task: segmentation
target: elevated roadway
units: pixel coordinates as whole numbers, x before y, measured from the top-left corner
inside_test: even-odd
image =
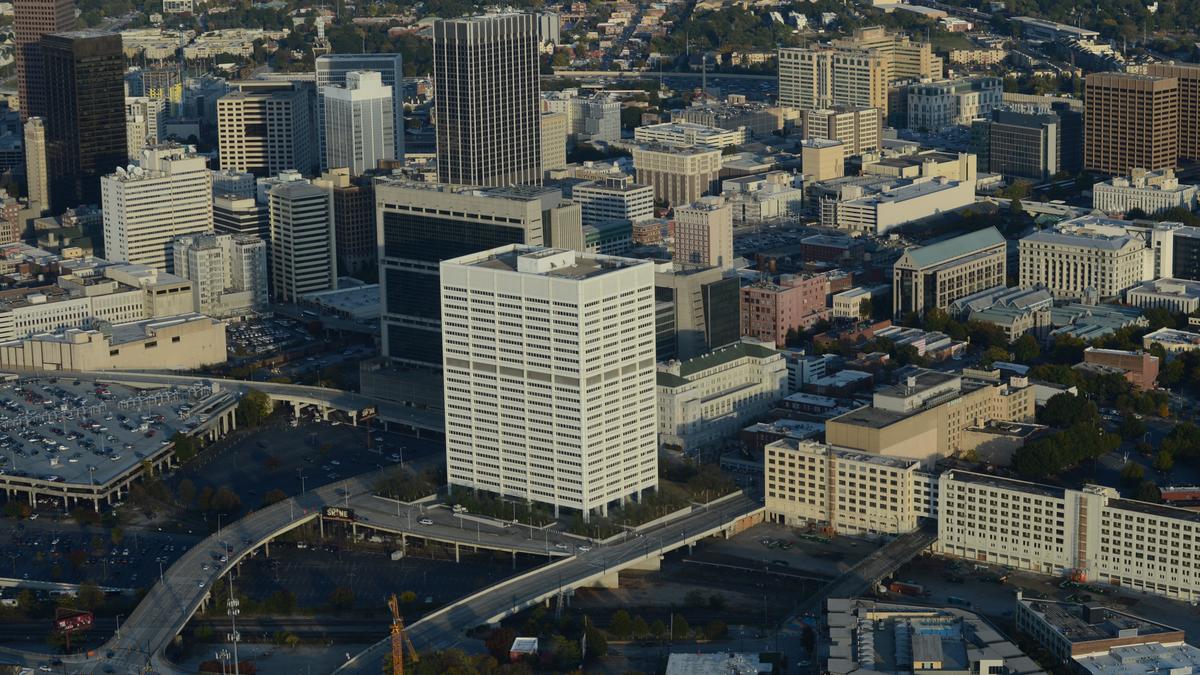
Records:
[[[468,629],[494,622],[571,589],[595,585],[616,586],[618,571],[636,568],[656,569],[663,554],[715,535],[730,535],[761,520],[763,508],[757,501],[743,495],[739,496],[710,507],[697,506],[689,513],[645,529],[616,543],[612,543],[554,562],[492,586],[428,615],[406,629],[417,650],[441,650],[453,647],[459,643]],[[381,641],[347,661],[334,675],[378,675],[385,656],[390,653],[390,638]]]
[[[375,472],[315,489],[252,513],[214,533],[177,559],[153,586],[129,617],[121,625],[120,632],[90,656],[78,654],[62,656],[65,673],[100,673],[108,665],[117,673],[143,673],[148,666],[164,674],[178,672],[161,654],[192,617],[209,599],[211,586],[259,546],[269,554],[270,540],[302,525],[321,518],[324,508],[340,506],[362,511],[366,519],[350,527],[369,527],[410,537],[418,537],[458,547],[485,548],[510,552],[565,557],[568,553],[549,547],[544,541],[529,538],[527,529],[498,527],[485,534],[482,527],[462,523],[445,509],[426,509],[425,514],[395,511],[395,503],[372,496],[373,485],[384,473]],[[0,662],[37,666],[51,657],[46,653],[0,649]],[[434,521],[432,525],[420,525],[419,518],[427,517]]]

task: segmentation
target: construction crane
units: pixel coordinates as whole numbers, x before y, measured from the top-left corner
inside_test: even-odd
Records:
[[[392,614],[391,635],[392,659],[392,675],[404,675],[404,647],[407,646],[411,660],[415,663],[419,662],[419,656],[411,642],[404,628],[403,619],[399,610],[399,602],[396,595],[392,594],[387,602]]]

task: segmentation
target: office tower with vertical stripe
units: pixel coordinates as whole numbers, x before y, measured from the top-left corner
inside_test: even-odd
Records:
[[[500,14],[439,21],[434,25],[434,76],[438,172],[439,182],[482,187],[541,183],[539,48],[537,15],[522,13]]]

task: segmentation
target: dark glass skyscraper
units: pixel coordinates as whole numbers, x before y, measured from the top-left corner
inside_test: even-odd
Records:
[[[535,14],[509,13],[439,21],[434,26],[434,79],[438,172],[439,182],[480,186],[502,186],[541,183],[539,54],[538,19]]]
[[[57,211],[83,203],[100,203],[99,179],[127,161],[127,151],[124,112],[124,57],[119,34],[93,31],[74,31],[43,36],[40,43],[45,80],[53,85],[46,88],[45,122],[51,207]]]
[[[44,76],[40,42],[43,35],[72,30],[76,25],[74,0],[13,0],[14,24],[15,60],[17,72],[22,120],[45,115],[45,100],[46,80]]]

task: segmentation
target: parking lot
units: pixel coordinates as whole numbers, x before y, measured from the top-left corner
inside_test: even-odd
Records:
[[[416,438],[370,428],[340,423],[314,421],[309,417],[293,428],[286,415],[272,416],[267,426],[206,451],[196,460],[174,474],[170,480],[174,488],[185,478],[190,479],[198,491],[207,486],[216,489],[227,487],[240,497],[244,510],[261,506],[263,495],[276,489],[290,495],[388,466],[404,465],[418,470],[441,462],[443,447],[441,441]]]
[[[439,547],[422,548],[410,543],[407,557],[394,562],[385,549],[365,550],[347,548],[344,541],[329,539],[323,544],[311,539],[300,550],[297,544],[279,542],[271,546],[271,557],[257,556],[245,562],[235,583],[239,591],[257,600],[264,600],[279,590],[290,590],[295,594],[298,608],[318,609],[328,604],[330,593],[339,586],[354,590],[355,607],[383,611],[388,596],[411,591],[417,595],[417,604],[423,610],[450,602],[519,572],[544,564],[544,557],[519,556],[515,570],[510,556],[485,552],[462,552],[461,561],[455,564],[453,550]],[[405,613],[409,621],[415,621],[421,612],[410,610]]]
[[[260,357],[304,347],[310,345],[316,341],[298,321],[287,319],[257,319],[228,324],[226,331],[227,347],[231,358]]]
[[[199,540],[199,536],[132,530],[115,542],[108,528],[81,526],[67,522],[57,523],[40,520],[20,523],[8,527],[8,536],[0,541],[0,576],[25,581],[55,582],[76,584],[91,580],[102,586],[130,590],[149,585],[158,579],[160,561],[164,570]]]
[[[0,474],[38,478],[53,482],[84,484],[103,484],[127,472],[142,460],[157,453],[175,432],[199,424],[194,420],[186,420],[187,411],[210,392],[205,388],[174,388],[146,391],[90,380],[48,377],[44,378],[26,378],[0,383]]]

